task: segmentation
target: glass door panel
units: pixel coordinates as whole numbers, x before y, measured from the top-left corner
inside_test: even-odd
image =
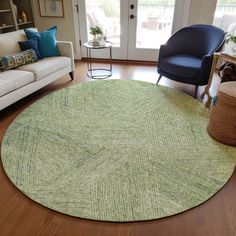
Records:
[[[179,2],[174,0],[163,0],[159,1],[149,0],[130,0],[129,19],[129,32],[128,59],[134,60],[138,60],[157,61],[160,45],[165,43],[170,36],[172,32],[173,21],[175,8],[175,2]]]
[[[127,38],[128,30],[128,21],[126,17],[128,16],[128,0],[80,0],[79,3],[80,12],[79,16],[80,26],[80,32],[81,44],[83,45],[86,42],[92,40],[92,36],[89,30],[91,26],[100,26],[105,36],[107,41],[109,41],[113,44],[112,51],[112,55],[113,59],[127,59],[127,46],[128,36]],[[107,54],[106,50],[92,50],[92,58],[107,58]],[[84,47],[82,46],[82,57],[87,57],[86,51]],[[120,32],[122,28],[122,33]]]
[[[79,15],[81,42],[82,44],[93,39],[89,32],[90,27],[96,25],[101,27],[108,41],[113,43],[112,53],[113,55],[113,59],[134,60],[157,61],[160,45],[165,43],[172,33],[173,28],[176,29],[184,24],[184,16],[188,15],[188,11],[191,0],[79,0],[81,10]],[[93,50],[93,58],[107,58],[104,50]],[[86,51],[84,47],[82,47],[82,57],[86,57]]]
[[[227,31],[230,24],[235,23],[236,23],[236,0],[218,0],[217,3],[214,18],[213,25],[214,25],[221,28],[226,31]]]
[[[236,34],[236,0],[218,0],[217,3],[214,16],[213,25],[214,25],[221,28],[226,32],[227,32],[231,34]],[[234,44],[233,42],[229,42],[224,45],[223,51],[224,51],[229,54],[234,54]]]
[[[160,45],[165,43],[170,36],[172,31],[172,27],[173,19],[174,14],[175,0],[158,1],[146,0],[138,0],[137,19],[136,44],[136,48],[148,48],[159,49]]]
[[[89,35],[89,30],[91,26],[100,26],[102,30],[108,41],[112,42],[114,47],[120,47],[120,33],[121,35],[120,28],[120,0],[86,0],[86,7],[87,29],[87,34],[88,40],[92,40],[92,38],[90,34]]]

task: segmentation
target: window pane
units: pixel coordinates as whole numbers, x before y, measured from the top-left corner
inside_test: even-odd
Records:
[[[165,43],[171,34],[173,18],[174,14],[174,8],[175,0],[163,0],[159,1],[147,0],[139,0],[138,3],[137,35],[136,46],[138,48],[159,48],[161,44]]]
[[[112,42],[113,46],[120,47],[120,0],[86,0],[86,8],[87,22],[88,30],[87,28],[88,35],[88,39],[92,41],[92,37],[89,33],[89,28],[92,26],[97,25],[101,27],[105,36],[106,36],[107,40]]]
[[[217,4],[214,17],[213,25],[217,26],[227,31],[228,28],[231,23],[236,23],[236,0],[218,0],[217,3]]]

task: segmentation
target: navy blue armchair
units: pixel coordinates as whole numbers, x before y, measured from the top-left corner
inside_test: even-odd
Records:
[[[197,95],[198,87],[199,86],[207,85],[208,81],[214,52],[220,51],[223,46],[225,38],[225,32],[221,29],[217,27],[210,25],[194,25],[186,27],[179,30],[171,36],[165,45],[161,45],[160,49],[158,62],[157,66],[158,66],[157,70],[160,75],[158,79],[157,84],[158,84],[162,76],[166,77],[173,80],[184,83],[195,85],[195,99]]]

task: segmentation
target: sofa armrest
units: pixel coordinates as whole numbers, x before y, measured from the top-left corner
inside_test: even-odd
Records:
[[[66,41],[57,41],[57,46],[62,57],[63,56],[70,57],[71,59],[71,63],[72,63],[71,65],[72,71],[75,71],[74,56],[73,50],[73,46],[72,42]]]

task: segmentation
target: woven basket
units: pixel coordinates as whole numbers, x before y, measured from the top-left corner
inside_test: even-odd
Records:
[[[216,105],[212,108],[207,129],[209,135],[214,139],[224,144],[232,146],[236,146],[236,82],[227,82],[221,84],[218,90],[217,97]]]

